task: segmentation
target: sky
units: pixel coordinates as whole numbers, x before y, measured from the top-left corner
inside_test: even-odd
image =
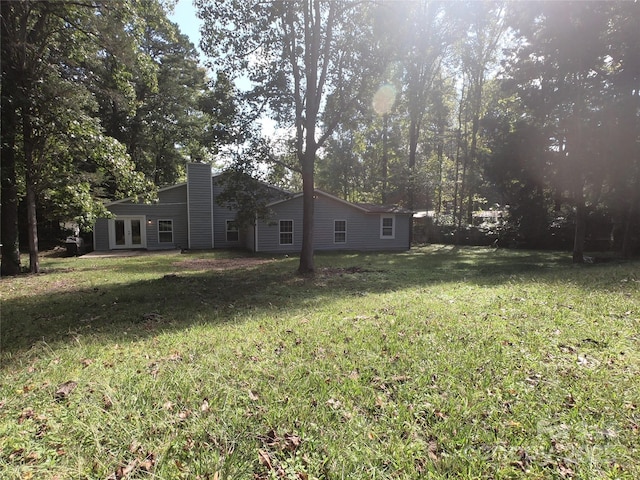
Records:
[[[169,16],[170,20],[178,24],[182,33],[187,35],[199,51],[199,45],[200,35],[199,30],[201,22],[196,16],[196,11],[192,3],[192,0],[179,0],[172,15]]]
[[[191,0],[178,0],[177,4],[172,15],[168,15],[170,20],[177,23],[182,33],[187,35],[200,54],[201,64],[203,64],[204,57],[199,47],[200,35],[199,29],[202,22],[196,15],[196,10]],[[264,131],[267,135],[272,136],[276,135],[276,129],[274,120],[266,118],[262,118],[260,122]],[[249,88],[249,82],[241,77],[236,80],[236,86],[241,90],[245,90]]]

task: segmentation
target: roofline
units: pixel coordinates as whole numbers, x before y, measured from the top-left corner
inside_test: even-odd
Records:
[[[275,189],[281,192],[290,195],[293,193],[289,191],[277,186],[269,184],[259,179],[257,179],[248,175],[249,177],[258,182],[264,186]],[[104,204],[106,207],[134,200],[134,196],[130,196],[125,198],[117,200],[110,201]],[[180,182],[180,183],[159,188],[157,191],[158,193],[162,192],[187,185],[188,182]],[[230,171],[229,170],[225,170],[220,172],[215,173],[211,172],[211,178],[213,179],[220,176]]]
[[[180,183],[159,188],[157,191],[158,193],[176,188],[187,185],[187,182],[182,182]],[[107,203],[105,203],[105,206],[109,206],[111,205],[123,203],[131,200],[135,197],[131,196],[126,198],[118,200],[111,201]]]
[[[390,214],[407,215],[411,215],[414,213],[410,211],[403,212],[371,210],[361,205],[347,201],[338,197],[318,189],[314,189],[314,194],[318,194],[330,199],[334,200],[345,205],[352,207],[363,212],[367,214]],[[265,206],[271,207],[279,204],[285,202],[301,197],[304,193],[299,192],[286,199],[278,200],[270,203]]]

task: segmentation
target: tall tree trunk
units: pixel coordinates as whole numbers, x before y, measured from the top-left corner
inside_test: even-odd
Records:
[[[437,198],[435,208],[436,218],[440,217],[442,206],[443,174],[444,148],[444,126],[442,120],[439,120],[438,129],[437,151],[438,167],[437,194]]]
[[[18,114],[16,102],[18,95],[15,67],[9,60],[10,46],[9,40],[11,36],[9,25],[9,20],[13,14],[11,10],[12,5],[3,1],[0,5],[0,11],[2,19],[0,27],[0,44],[2,48],[2,80],[0,114],[1,147],[0,156],[0,213],[1,223],[0,227],[1,259],[0,269],[1,275],[17,275],[20,271],[19,231],[18,226],[18,190],[17,186],[15,146],[18,123]]]
[[[388,178],[388,115],[386,112],[383,117],[383,148],[382,171],[382,203],[385,204],[387,200]]]
[[[636,187],[631,195],[628,208],[625,217],[624,229],[621,250],[621,254],[624,258],[628,258],[633,255],[634,245],[633,237],[634,227],[637,226],[640,221],[640,186],[638,180],[640,174],[636,173],[633,185]]]
[[[303,217],[302,244],[298,272],[301,274],[311,274],[315,271],[314,260],[314,195],[314,166],[315,154],[311,151],[307,150],[302,161],[303,199]]]
[[[11,107],[6,90],[12,87],[11,82],[3,84],[1,115],[1,122],[2,142],[0,167],[1,193],[1,228],[0,241],[2,245],[1,275],[17,275],[20,271],[20,260],[18,226],[18,196],[15,154],[15,138],[17,117],[15,108]]]
[[[31,273],[39,273],[38,242],[38,238],[36,208],[36,181],[37,175],[35,171],[33,137],[33,127],[31,121],[31,117],[27,109],[23,109],[22,116],[23,122],[23,145],[26,175],[26,189],[27,213],[29,251],[30,263],[29,269]]]
[[[407,199],[407,208],[412,211],[415,209],[416,172],[417,154],[417,147],[420,134],[421,122],[420,115],[416,112],[411,119],[409,137],[409,161],[408,165],[409,169],[409,173]],[[413,241],[413,228],[410,228],[409,233],[409,246]]]
[[[586,232],[586,208],[582,184],[575,194],[576,210],[576,214],[573,251],[573,263],[584,263],[584,248]]]

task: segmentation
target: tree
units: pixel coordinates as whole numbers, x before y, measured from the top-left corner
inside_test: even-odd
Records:
[[[20,0],[13,2],[2,2],[2,23],[3,127],[8,126],[7,142],[3,130],[3,190],[2,217],[9,227],[3,234],[3,246],[6,235],[7,248],[3,247],[3,272],[17,273],[20,264],[15,262],[16,245],[15,213],[20,193],[16,186],[23,183],[26,200],[31,272],[39,271],[37,221],[36,214],[39,197],[51,184],[46,181],[53,179],[71,189],[86,190],[86,183],[74,184],[75,177],[53,176],[53,172],[68,172],[70,163],[79,161],[71,152],[84,139],[85,151],[91,151],[95,161],[101,154],[97,167],[113,180],[118,191],[136,192],[143,188],[142,179],[129,164],[126,156],[111,139],[102,135],[101,128],[91,119],[93,106],[83,82],[95,72],[82,63],[84,58],[100,58],[110,47],[127,52],[134,48],[135,42],[127,27],[130,4],[91,1],[81,2],[64,2]],[[65,135],[69,143],[60,142]],[[19,172],[24,172],[24,177],[20,179]],[[5,167],[5,154],[9,160]]]
[[[18,201],[19,191],[18,178],[16,170],[16,147],[18,126],[17,101],[19,93],[17,79],[19,75],[18,64],[7,60],[10,54],[8,37],[19,28],[16,22],[17,18],[13,17],[12,6],[9,2],[0,2],[1,30],[0,41],[2,64],[2,90],[0,111],[1,123],[0,129],[2,136],[0,172],[1,190],[1,235],[0,240],[2,251],[1,275],[17,275],[20,271],[20,258],[18,228]]]
[[[358,94],[372,77],[375,63],[370,61],[373,53],[366,40],[369,36],[368,16],[371,6],[363,2],[310,0],[275,2],[229,0],[212,3],[206,0],[196,0],[200,18],[204,20],[201,45],[218,69],[244,76],[253,84],[246,97],[251,106],[249,119],[256,119],[266,112],[274,116],[278,123],[293,130],[295,151],[302,175],[303,189],[303,238],[298,272],[311,274],[314,270],[313,224],[314,208],[314,173],[317,153],[342,119],[341,110],[332,110],[336,114],[330,117],[321,115],[326,105],[332,102],[343,105],[346,110],[358,98]]]
[[[407,191],[406,205],[411,211],[416,207],[415,202],[417,183],[416,170],[418,150],[426,114],[429,107],[429,94],[439,74],[440,68],[448,49],[453,42],[452,33],[454,29],[443,3],[427,1],[408,3],[404,9],[405,14],[400,31],[405,33],[400,43],[400,60],[403,66],[403,81],[408,128],[407,140],[408,154],[408,169],[409,179]]]
[[[625,114],[620,100],[637,105],[637,61],[633,52],[638,44],[638,34],[633,23],[637,21],[638,5],[615,2],[550,2],[515,6],[512,12],[511,21],[521,41],[509,62],[510,81],[534,121],[542,122],[549,131],[548,148],[554,155],[553,167],[560,182],[556,184],[560,197],[566,192],[575,210],[575,226],[573,252],[573,262],[583,263],[588,215],[602,204],[604,191],[625,190],[618,177],[613,176],[607,157],[630,159],[634,157],[632,146],[638,136],[637,110],[630,115]],[[623,128],[628,121],[632,126],[623,150],[614,155],[604,127],[616,123]],[[622,167],[625,177],[634,179],[622,182],[630,185],[635,183],[633,161]],[[618,92],[616,85],[616,76],[621,73],[631,81]],[[619,44],[618,33],[627,38]],[[629,205],[635,208],[633,199]]]

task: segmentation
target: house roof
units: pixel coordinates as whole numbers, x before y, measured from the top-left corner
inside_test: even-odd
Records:
[[[357,205],[365,209],[370,213],[387,213],[408,214],[412,214],[412,211],[396,205],[381,205],[366,203],[357,203]]]
[[[350,202],[318,189],[314,189],[314,194],[328,198],[361,211],[368,214],[404,214],[409,215],[415,213],[410,210],[394,205],[381,205],[369,203],[360,203]],[[282,188],[268,184],[258,179],[253,179],[260,183],[271,188],[278,190],[289,196],[283,199],[277,200],[266,205],[269,207],[303,196],[302,192],[294,194]],[[158,189],[158,193],[187,185],[187,182],[182,182],[177,184],[163,187]],[[134,200],[134,197],[128,197],[123,199],[107,202],[104,206],[109,206]],[[211,174],[212,179],[221,176],[229,172],[227,171],[226,171]]]
[[[388,206],[365,203],[356,203],[350,202],[318,189],[314,189],[314,194],[317,196],[322,196],[352,207],[369,214],[411,214],[414,212],[397,206]],[[266,206],[268,207],[289,201],[293,199],[302,197],[303,193],[297,193],[288,198],[272,202]]]
[[[188,182],[181,182],[176,184],[162,187],[157,190],[157,193],[181,187],[186,186]],[[105,203],[105,206],[109,206],[127,202],[134,200],[135,198],[134,196],[130,196],[122,199],[110,201]],[[290,196],[291,192],[279,187],[272,185],[266,183],[266,182],[250,177],[263,185],[274,189],[279,191]],[[225,175],[228,171],[227,170],[211,174],[211,179]]]

